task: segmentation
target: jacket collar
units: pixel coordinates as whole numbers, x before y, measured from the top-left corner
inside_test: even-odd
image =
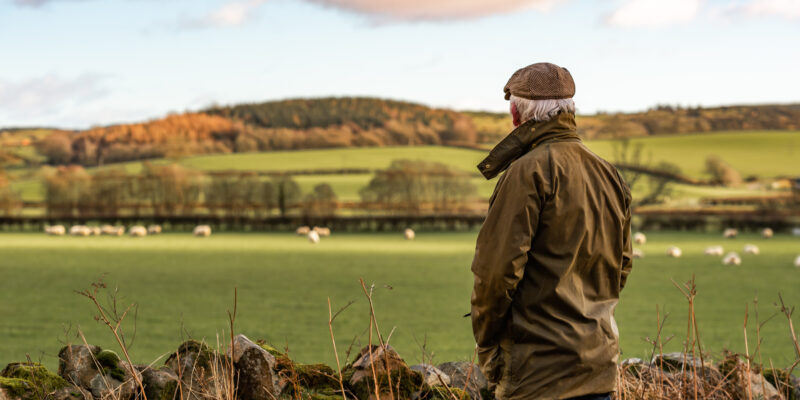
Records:
[[[574,113],[562,112],[549,120],[545,121],[538,121],[530,120],[520,125],[515,129],[491,150],[489,154],[478,166],[479,170],[487,180],[493,178],[505,170],[514,161],[542,142],[553,139],[578,139]]]

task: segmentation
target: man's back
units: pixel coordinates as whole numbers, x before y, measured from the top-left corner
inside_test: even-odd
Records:
[[[613,313],[630,266],[630,192],[614,167],[591,152],[572,133],[552,135],[545,133],[535,147],[513,162],[498,183],[491,200],[489,214],[479,236],[473,268],[476,278],[473,300],[473,325],[478,345],[485,349],[495,346],[502,348],[499,354],[484,355],[490,362],[489,375],[498,374],[501,397],[514,399],[563,398],[610,392],[615,389],[618,340]]]

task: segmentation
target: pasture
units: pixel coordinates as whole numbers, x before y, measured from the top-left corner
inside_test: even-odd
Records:
[[[119,304],[137,303],[136,336],[131,351],[136,362],[147,363],[176,348],[187,336],[216,342],[216,335],[226,335],[227,311],[233,308],[233,288],[238,288],[239,298],[236,331],[255,339],[264,339],[280,348],[287,346],[292,357],[300,361],[335,363],[327,325],[329,297],[335,310],[352,300],[356,302],[337,318],[334,326],[339,352],[343,355],[355,337],[354,351],[366,343],[369,313],[358,279],[375,284],[374,297],[379,325],[386,336],[394,328],[391,342],[410,363],[421,362],[424,347],[438,362],[469,359],[473,350],[470,320],[462,316],[468,312],[472,280],[470,266],[477,232],[455,233],[418,233],[415,241],[405,241],[401,232],[393,234],[334,234],[316,246],[290,233],[225,233],[197,239],[185,233],[170,233],[142,238],[120,237],[49,237],[39,233],[1,233],[0,243],[0,364],[24,360],[27,354],[55,369],[57,352],[64,342],[79,342],[74,333],[79,326],[90,343],[117,349],[109,332],[92,319],[95,311],[87,299],[75,294],[102,276],[111,289],[119,288]],[[768,241],[752,233],[725,240],[718,234],[680,233],[651,233],[642,248],[646,258],[637,261],[616,313],[621,335],[623,357],[647,357],[651,347],[644,339],[656,334],[656,306],[669,314],[663,336],[674,336],[664,350],[679,350],[686,333],[686,301],[671,281],[682,283],[696,275],[698,291],[696,302],[697,318],[704,347],[715,355],[725,348],[744,351],[742,324],[749,303],[750,352],[756,348],[755,318],[752,301],[757,294],[761,322],[775,313],[779,292],[788,305],[800,305],[800,271],[791,264],[800,251],[800,238],[780,234]],[[764,361],[786,366],[795,358],[786,319],[778,315],[761,328]],[[703,256],[704,247],[717,244],[743,255],[742,266],[724,266],[719,257]],[[663,253],[671,244],[683,248],[683,258],[669,259]],[[746,242],[761,246],[761,256],[742,254]],[[133,333],[133,317],[128,317],[128,337]]]

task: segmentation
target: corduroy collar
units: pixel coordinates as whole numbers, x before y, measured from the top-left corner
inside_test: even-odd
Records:
[[[516,128],[491,150],[489,154],[478,166],[479,170],[487,180],[492,179],[502,172],[514,161],[544,141],[552,139],[578,139],[574,113],[562,112],[547,121],[527,121]]]

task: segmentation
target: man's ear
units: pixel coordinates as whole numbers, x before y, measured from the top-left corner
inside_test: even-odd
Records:
[[[511,101],[511,105],[510,107],[513,121],[513,125],[516,127],[520,125],[521,121],[520,120],[520,116],[515,103]]]

